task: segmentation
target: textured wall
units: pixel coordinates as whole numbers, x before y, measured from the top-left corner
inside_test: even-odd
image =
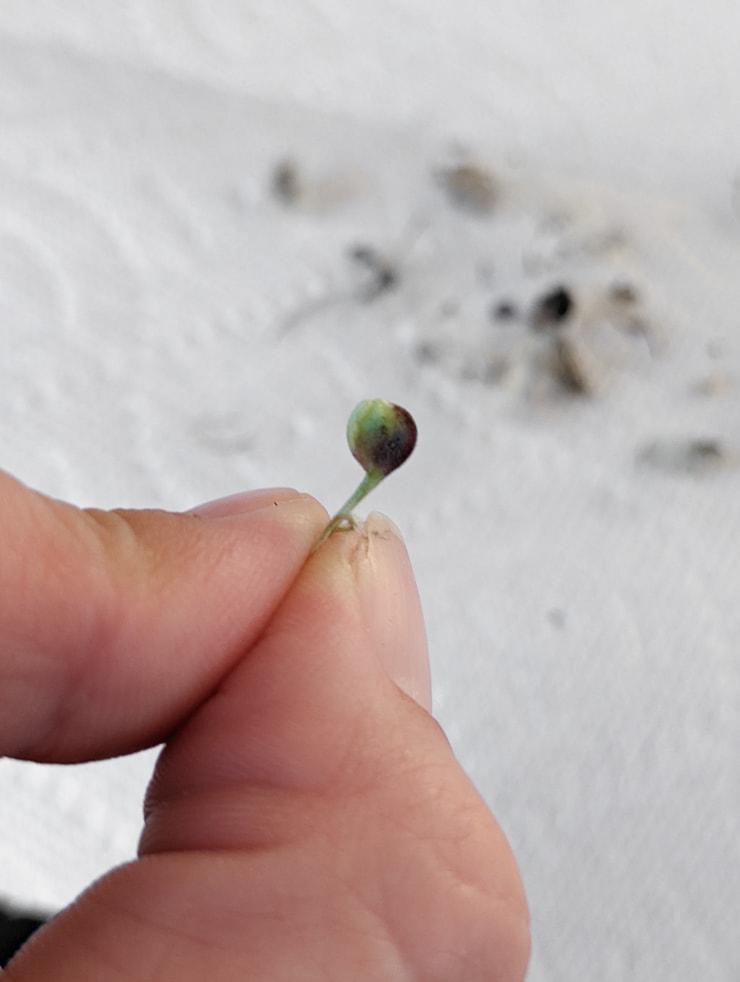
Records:
[[[739,895],[740,565],[740,344],[738,337],[740,234],[732,184],[739,165],[737,15],[732,4],[594,4],[378,2],[360,7],[321,0],[286,6],[253,1],[5,2],[0,9],[0,465],[47,492],[84,504],[182,507],[251,485],[294,484],[337,506],[359,473],[343,445],[344,419],[358,398],[379,394],[408,405],[420,426],[414,459],[374,497],[406,532],[427,612],[438,714],[464,763],[501,819],[521,862],[533,913],[533,982],[732,982],[740,977],[740,946],[733,912]],[[17,901],[57,906],[134,849],[151,754],[73,769],[0,764],[0,891]],[[557,283],[566,283],[577,303],[561,326],[533,328],[536,300]],[[370,245],[397,272],[397,284],[376,295],[373,274],[346,253],[353,244]],[[297,184],[291,201],[271,193],[271,169],[285,156],[295,160]],[[463,161],[490,168],[493,179],[463,186],[444,170]],[[511,318],[491,318],[490,308],[505,300],[516,308]],[[631,284],[636,298],[614,295],[614,284]]]

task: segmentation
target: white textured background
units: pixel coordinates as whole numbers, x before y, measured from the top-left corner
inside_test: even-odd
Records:
[[[740,603],[740,220],[740,71],[738,6],[729,0],[604,4],[534,0],[475,2],[305,0],[290,5],[258,0],[2,0],[0,21],[0,465],[47,492],[82,504],[180,507],[253,485],[296,484],[336,507],[359,476],[342,440],[345,417],[358,398],[380,394],[410,407],[420,426],[420,444],[411,462],[373,497],[406,531],[427,612],[438,714],[463,761],[504,825],[520,860],[533,912],[532,982],[737,982],[740,978]],[[18,902],[54,909],[135,848],[151,754],[73,769],[0,762],[0,893]],[[487,307],[505,297],[527,309],[544,286],[571,283],[579,304],[572,331],[597,389],[593,399],[559,398],[541,389],[542,343],[522,323],[491,324]],[[452,207],[431,172],[464,152],[493,168],[501,193],[490,216],[468,215]],[[360,241],[386,251],[401,264],[399,288],[367,304],[345,249]],[[308,192],[292,209],[270,197],[269,170],[286,153],[298,161]],[[625,332],[626,317],[603,300],[615,279],[635,284],[650,342]],[[682,468],[682,441],[697,437],[720,440],[726,460]],[[480,378],[489,359],[506,358],[510,371],[495,384]],[[652,463],[639,463],[639,448],[658,440]],[[432,346],[434,361],[418,360],[419,343]]]

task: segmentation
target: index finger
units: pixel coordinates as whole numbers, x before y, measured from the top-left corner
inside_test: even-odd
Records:
[[[262,631],[304,563],[328,516],[310,496],[287,490],[267,491],[208,512],[179,514],[151,510],[106,512],[79,509],[36,493],[0,471],[0,705],[0,754],[45,762],[76,762],[130,752],[158,743],[207,696]]]

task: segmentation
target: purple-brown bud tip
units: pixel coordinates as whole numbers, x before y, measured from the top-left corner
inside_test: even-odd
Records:
[[[360,402],[350,416],[347,428],[348,443],[352,453],[367,473],[385,476],[403,464],[413,451],[417,437],[417,428],[412,416],[406,409],[382,399],[371,399]]]

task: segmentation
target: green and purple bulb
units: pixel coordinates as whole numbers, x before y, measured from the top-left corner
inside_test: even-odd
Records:
[[[362,400],[349,417],[347,428],[347,439],[352,454],[368,474],[379,472],[382,477],[386,476],[405,462],[413,450],[417,439],[417,427],[410,413],[404,408],[381,399]]]
[[[321,541],[328,537],[343,521],[353,523],[351,512],[361,500],[389,474],[405,462],[415,447],[417,436],[417,427],[411,415],[406,409],[382,399],[371,399],[360,402],[349,417],[347,428],[347,439],[351,452],[367,473],[356,490],[337,513],[324,531]]]

